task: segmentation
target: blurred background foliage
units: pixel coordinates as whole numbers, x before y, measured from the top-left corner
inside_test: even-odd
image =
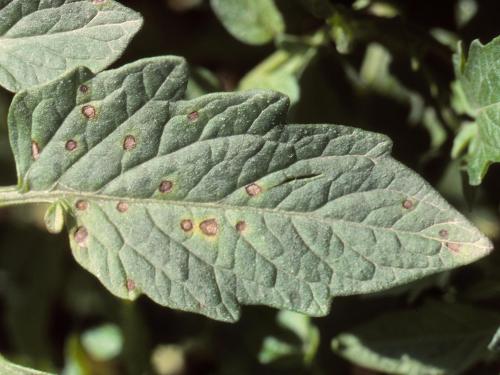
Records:
[[[187,375],[194,374],[338,374],[366,375],[381,373],[423,374],[453,374],[458,373],[495,375],[500,373],[500,332],[494,335],[500,325],[500,257],[498,251],[477,264],[375,295],[334,299],[330,316],[314,320],[298,314],[259,307],[246,307],[240,322],[230,325],[158,306],[144,297],[132,304],[114,297],[72,259],[65,236],[51,236],[44,231],[42,206],[0,211],[0,353],[17,363],[54,372],[74,375],[129,374]],[[469,187],[458,150],[451,156],[454,138],[470,119],[460,114],[458,100],[452,89],[454,78],[452,56],[460,39],[466,47],[474,38],[486,43],[500,33],[498,0],[393,1],[389,0],[330,1],[326,0],[124,0],[120,1],[143,14],[146,25],[116,66],[143,57],[167,54],[183,55],[191,65],[191,79],[187,96],[194,97],[213,91],[228,91],[260,87],[273,88],[291,96],[290,122],[345,124],[387,134],[394,140],[394,156],[421,174],[499,246],[500,236],[500,167],[493,165],[480,187]],[[8,143],[6,115],[12,95],[0,90],[0,178],[3,185],[15,185],[15,167]]]

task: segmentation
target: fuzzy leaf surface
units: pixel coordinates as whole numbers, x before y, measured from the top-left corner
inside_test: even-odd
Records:
[[[500,162],[500,36],[485,45],[476,40],[472,42],[467,57],[461,55],[456,57],[455,64],[460,88],[465,96],[470,114],[475,118],[477,125],[477,135],[470,141],[467,155],[469,179],[472,185],[479,185],[484,177],[491,163]]]
[[[178,309],[197,312],[219,320],[236,321],[242,304],[262,304],[318,316],[328,314],[332,296],[367,293],[402,284],[436,272],[466,264],[486,255],[491,249],[490,241],[449,205],[422,178],[390,157],[391,141],[382,135],[338,125],[285,125],[289,98],[272,91],[257,91],[209,94],[192,100],[182,100],[187,82],[186,64],[177,56],[146,59],[96,75],[81,67],[58,81],[17,94],[9,114],[9,132],[18,170],[20,193],[56,201],[67,208],[71,246],[76,259],[118,297],[134,298],[143,292],[158,303]]]
[[[42,1],[24,0],[0,0],[0,85],[11,91],[16,92],[28,87],[45,83],[79,66],[85,66],[96,72],[101,71],[118,59],[142,24],[142,17],[137,13],[111,0],[100,2],[89,0],[46,0]]]
[[[386,373],[416,375],[439,375],[460,373],[485,356],[489,342],[500,320],[500,314],[463,305],[434,302],[418,310],[401,311],[384,315],[335,338],[332,343],[333,350],[343,357],[361,366]]]

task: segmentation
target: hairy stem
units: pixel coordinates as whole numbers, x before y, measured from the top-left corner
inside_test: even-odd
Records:
[[[9,206],[26,204],[35,203],[51,203],[58,199],[57,197],[48,195],[46,192],[34,192],[20,193],[16,186],[10,186],[8,187],[0,187],[0,207],[4,207]]]

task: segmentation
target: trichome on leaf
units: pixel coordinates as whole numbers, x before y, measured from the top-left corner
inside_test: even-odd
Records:
[[[191,100],[182,100],[187,84],[187,68],[183,59],[169,56],[146,59],[96,75],[81,67],[52,82],[20,92],[14,99],[9,115],[9,130],[18,170],[18,192],[11,192],[13,202],[21,200],[59,202],[65,209],[73,256],[117,296],[135,299],[141,292],[164,306],[200,313],[224,321],[238,320],[241,304],[263,304],[318,316],[328,314],[332,296],[367,293],[385,289],[480,259],[492,249],[489,241],[420,177],[390,157],[391,141],[382,135],[338,125],[286,125],[288,99],[279,93],[264,90],[235,93],[215,93]]]

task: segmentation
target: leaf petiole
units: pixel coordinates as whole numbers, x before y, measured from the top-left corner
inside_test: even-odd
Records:
[[[9,186],[5,187],[0,187],[0,207],[4,207],[17,205],[39,203],[52,203],[58,200],[60,197],[53,195],[49,194],[43,191],[35,191],[31,192],[21,193],[16,186]]]

